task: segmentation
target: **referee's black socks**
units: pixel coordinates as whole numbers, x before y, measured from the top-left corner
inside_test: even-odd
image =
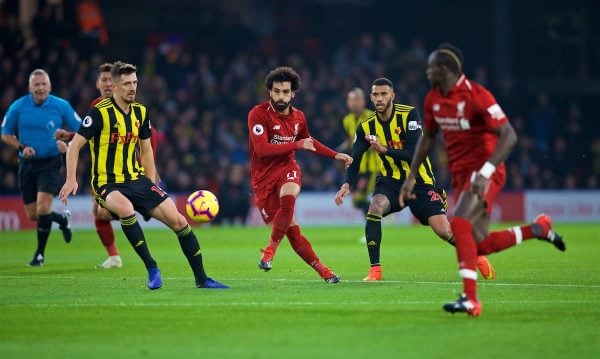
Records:
[[[50,214],[51,217],[51,221],[54,222],[58,223],[60,227],[63,227],[67,225],[67,220],[65,216],[56,212],[52,211]]]
[[[124,233],[128,240],[131,244],[138,255],[144,263],[147,269],[153,268],[157,268],[157,265],[155,261],[151,256],[145,240],[143,232],[136,218],[135,214],[126,217],[120,218],[121,226]]]
[[[38,215],[37,224],[37,237],[38,245],[36,251],[36,256],[40,254],[44,256],[45,249],[51,229],[52,223],[52,217],[50,213],[45,215]]]

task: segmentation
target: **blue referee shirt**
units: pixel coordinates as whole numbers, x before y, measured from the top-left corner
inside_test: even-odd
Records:
[[[36,154],[35,159],[45,158],[61,154],[54,138],[54,133],[57,129],[67,127],[71,131],[76,132],[79,128],[81,120],[68,101],[56,96],[50,95],[42,104],[38,105],[34,102],[32,94],[28,94],[18,99],[12,103],[7,112],[2,123],[2,135],[15,135],[23,145],[34,148]],[[18,157],[22,157],[21,150]]]

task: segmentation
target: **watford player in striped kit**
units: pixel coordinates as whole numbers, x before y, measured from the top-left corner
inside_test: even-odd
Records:
[[[429,225],[439,237],[454,246],[454,240],[446,214],[447,207],[445,190],[437,187],[431,165],[427,158],[411,173],[410,163],[416,144],[421,135],[421,120],[415,107],[393,103],[395,96],[392,82],[386,78],[380,78],[373,81],[370,96],[376,112],[358,125],[352,152],[354,162],[346,171],[345,182],[335,196],[335,203],[341,206],[344,197],[350,193],[350,189],[355,185],[362,156],[367,149],[372,148],[378,152],[382,163],[381,172],[377,179],[373,195],[366,218],[365,234],[371,267],[365,281],[378,281],[383,279],[380,257],[380,249],[382,238],[381,222],[383,217],[409,207],[414,216],[424,225]],[[401,186],[411,174],[416,183],[415,188],[416,197],[402,204],[397,201]],[[496,272],[484,256],[478,259],[479,269],[485,277],[493,279]]]
[[[196,288],[222,289],[228,287],[208,277],[205,272],[200,247],[196,237],[184,216],[178,212],[173,200],[155,183],[156,173],[152,147],[150,142],[151,130],[150,120],[145,106],[135,101],[138,82],[135,66],[117,61],[111,71],[113,86],[113,96],[102,100],[93,107],[84,119],[67,152],[67,179],[60,192],[60,199],[66,204],[68,195],[77,193],[76,171],[80,148],[89,142],[92,162],[92,187],[96,201],[120,221],[123,232],[145,265],[148,273],[148,288],[154,290],[162,287],[161,273],[147,246],[144,234],[136,218],[135,211],[139,212],[142,216],[155,218],[167,225],[176,235],[195,277]]]

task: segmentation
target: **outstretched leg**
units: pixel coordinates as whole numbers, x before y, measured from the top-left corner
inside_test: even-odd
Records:
[[[565,251],[566,247],[561,236],[552,229],[552,220],[550,216],[545,214],[539,214],[530,225],[524,226],[517,226],[499,231],[490,232],[488,236],[478,243],[478,253],[482,255],[499,252],[522,243],[522,241],[535,238],[547,241],[553,244],[558,250]]]
[[[322,263],[314,251],[309,241],[301,233],[299,226],[294,222],[287,230],[286,234],[294,251],[324,279],[327,283],[337,283],[341,280],[332,270]]]

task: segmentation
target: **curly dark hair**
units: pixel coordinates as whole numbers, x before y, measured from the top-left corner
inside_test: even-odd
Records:
[[[291,90],[295,92],[299,89],[300,85],[300,77],[298,73],[294,69],[290,67],[277,67],[268,74],[265,79],[265,84],[268,90],[272,90],[273,82],[291,82]]]

